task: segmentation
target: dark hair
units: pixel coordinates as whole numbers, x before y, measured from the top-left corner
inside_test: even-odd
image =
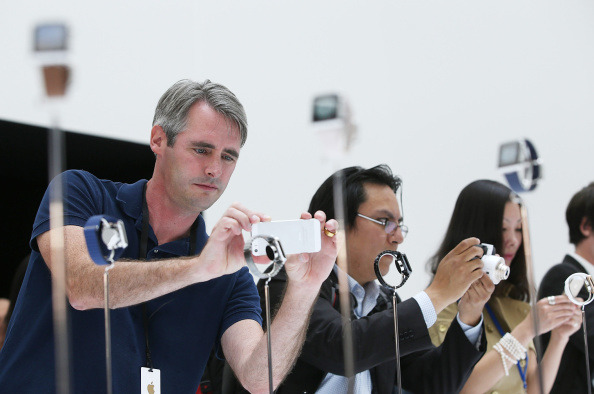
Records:
[[[396,193],[402,183],[401,179],[393,174],[389,166],[385,164],[382,164],[368,169],[357,166],[345,168],[336,172],[324,181],[315,193],[311,200],[308,210],[312,215],[317,211],[320,210],[326,213],[327,219],[336,219],[334,207],[334,179],[343,180],[343,199],[345,202],[345,208],[346,214],[345,221],[347,230],[354,225],[356,216],[360,205],[368,199],[364,188],[364,184],[369,183],[389,186]]]
[[[585,238],[580,228],[583,218],[586,218],[587,222],[590,226],[594,226],[594,181],[587,186],[583,188],[573,196],[568,205],[566,211],[566,219],[569,229],[569,238],[571,243],[577,246],[578,243]]]
[[[451,219],[444,238],[438,250],[430,260],[428,264],[431,272],[434,275],[441,260],[461,241],[470,237],[478,237],[482,242],[493,244],[498,252],[503,248],[502,224],[504,212],[506,203],[512,201],[516,202],[516,194],[505,185],[491,180],[479,180],[471,183],[463,189],[457,199]],[[498,285],[495,290],[494,295],[508,295],[512,298],[524,301],[529,300],[529,291],[524,250],[524,242],[522,242],[511,264],[509,278]]]

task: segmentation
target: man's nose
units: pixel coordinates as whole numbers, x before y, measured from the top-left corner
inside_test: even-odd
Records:
[[[399,225],[395,230],[388,234],[389,242],[392,244],[399,244],[403,243],[404,239],[404,238],[401,227]]]
[[[219,160],[217,159],[213,159],[209,161],[205,171],[208,176],[213,178],[217,178],[221,175],[222,171],[222,166]]]

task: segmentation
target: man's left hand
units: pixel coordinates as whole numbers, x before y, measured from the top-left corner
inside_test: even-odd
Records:
[[[309,286],[315,288],[319,288],[323,282],[329,276],[337,257],[337,236],[331,237],[325,234],[324,229],[331,233],[336,233],[338,229],[338,225],[337,221],[333,219],[326,221],[326,217],[325,213],[321,211],[317,211],[313,217],[321,222],[321,251],[314,253],[306,253],[288,256],[285,267],[290,283],[299,283],[300,286]],[[311,214],[307,213],[302,213],[300,219],[312,219]]]
[[[482,277],[474,282],[462,297],[458,305],[460,320],[467,325],[474,326],[480,322],[480,320],[484,306],[491,296],[495,288],[495,286],[487,274],[484,273]]]

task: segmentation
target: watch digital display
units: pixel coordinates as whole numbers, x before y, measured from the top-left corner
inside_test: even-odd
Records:
[[[338,117],[338,107],[339,105],[338,100],[338,96],[334,94],[328,95],[316,97],[314,101],[313,117],[313,121],[319,121],[335,119]]]
[[[46,51],[67,50],[67,30],[65,25],[59,24],[43,24],[45,25],[40,25],[35,28],[35,51]]]
[[[520,161],[520,146],[518,142],[515,141],[501,145],[499,155],[499,167],[506,166],[519,163]]]

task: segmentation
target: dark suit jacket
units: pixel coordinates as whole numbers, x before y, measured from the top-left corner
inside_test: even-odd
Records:
[[[573,334],[565,348],[555,382],[553,387],[550,393],[560,393],[564,394],[573,393],[587,393],[587,381],[584,346],[583,329],[580,329]],[[557,295],[564,294],[564,282],[571,274],[579,272],[587,273],[586,269],[570,256],[566,255],[562,263],[554,266],[547,272],[542,281],[538,293],[538,299],[551,295]],[[588,344],[590,363],[591,376],[594,377],[594,306],[590,304],[585,307],[586,315],[586,324],[588,331]],[[546,349],[551,335],[547,333],[541,337],[544,350]],[[581,294],[582,298],[587,299],[586,294]]]
[[[415,392],[435,392],[443,393],[459,391],[468,378],[473,367],[486,351],[486,339],[483,331],[478,348],[469,342],[457,321],[453,324],[443,344],[437,348],[433,346],[419,306],[413,298],[402,302],[398,299],[398,316],[403,388]],[[339,311],[337,276],[332,272],[321,288],[320,295],[315,303],[302,353],[292,371],[276,392],[281,393],[314,393],[327,373],[345,375],[342,344],[343,332],[342,316]],[[382,289],[377,306],[368,316],[358,319],[352,314],[351,324],[355,355],[354,366],[355,373],[370,370],[374,393],[392,393],[396,380],[394,325],[392,305],[392,294]],[[286,283],[286,275],[283,269],[270,283],[271,305],[276,305],[281,301]],[[257,284],[264,304],[263,280]],[[355,307],[353,297],[350,306]]]

